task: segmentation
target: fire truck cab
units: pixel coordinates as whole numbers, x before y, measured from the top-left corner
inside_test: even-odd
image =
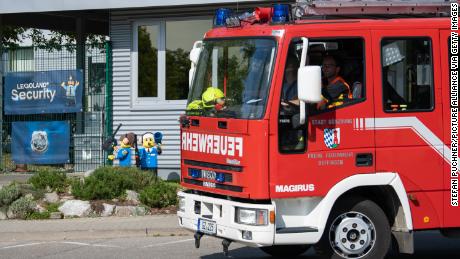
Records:
[[[285,5],[276,5],[270,8],[257,8],[254,12],[234,15],[229,9],[219,9],[214,20],[215,26],[191,52],[192,68],[191,88],[186,113],[181,118],[181,183],[187,190],[179,193],[179,225],[195,233],[195,244],[199,248],[201,235],[210,235],[223,239],[224,253],[228,252],[230,241],[260,248],[271,255],[284,256],[301,254],[314,244],[317,252],[332,258],[382,258],[387,254],[393,239],[402,253],[413,253],[413,231],[439,228],[447,235],[454,235],[460,226],[460,211],[451,195],[450,102],[449,67],[450,19],[442,16],[450,11],[450,4],[443,1],[427,1],[420,4],[403,1],[404,5],[384,6],[378,0],[364,7],[345,0],[339,7],[327,1],[312,1],[298,4],[292,10]]]

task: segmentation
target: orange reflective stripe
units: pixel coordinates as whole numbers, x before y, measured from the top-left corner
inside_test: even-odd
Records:
[[[342,83],[346,86],[348,90],[348,94],[347,94],[349,99],[352,99],[353,98],[350,88],[349,84],[342,78],[342,77],[338,76],[329,84],[333,84],[337,82],[337,81],[341,81],[341,83]]]

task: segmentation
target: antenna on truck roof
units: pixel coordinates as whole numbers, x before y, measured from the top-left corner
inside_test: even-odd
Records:
[[[366,0],[362,1],[350,0],[298,0],[296,5],[293,10],[296,18],[307,19],[312,17],[323,16],[327,18],[375,18],[416,17],[439,17],[449,15],[450,9],[450,2],[446,0]]]

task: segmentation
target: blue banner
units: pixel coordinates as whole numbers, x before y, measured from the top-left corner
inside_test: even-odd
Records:
[[[29,121],[25,122],[12,122],[12,160],[17,164],[56,164],[69,163],[70,126],[68,121]]]
[[[57,70],[59,71],[35,72],[11,72],[7,73],[5,78],[4,103],[4,111],[6,115],[25,114],[62,113],[82,112],[82,96],[84,83],[82,70]]]

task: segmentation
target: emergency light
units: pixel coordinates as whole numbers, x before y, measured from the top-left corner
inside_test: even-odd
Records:
[[[219,27],[226,26],[226,22],[227,18],[231,16],[232,12],[230,9],[226,8],[220,8],[216,10],[213,22],[213,27]]]
[[[279,23],[284,23],[289,22],[290,18],[289,19],[290,13],[290,6],[285,4],[275,4],[273,7],[272,19],[272,23],[278,24]]]
[[[190,168],[189,171],[192,178],[199,178],[201,175],[201,171],[200,169]]]
[[[220,183],[223,183],[225,180],[225,174],[223,173],[217,173],[216,176],[216,181]]]

